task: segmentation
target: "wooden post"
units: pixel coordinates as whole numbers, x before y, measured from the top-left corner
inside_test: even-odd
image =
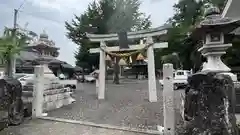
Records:
[[[43,103],[44,97],[43,99],[44,85],[44,68],[41,64],[41,66],[36,66],[34,70],[35,75],[34,76],[34,85],[33,94],[32,111],[32,117],[38,118],[36,117],[41,117],[43,113]]]
[[[99,73],[100,71],[99,76],[99,86],[98,95],[98,99],[105,99],[105,77],[106,67],[105,69],[106,64],[105,59],[106,55],[104,51],[102,50],[100,50],[100,60],[99,65],[100,63],[99,68]],[[103,40],[100,44],[101,48],[104,48],[105,50],[106,46],[105,42],[103,42]]]
[[[163,90],[163,98],[164,116],[164,132],[167,133],[171,133],[171,135],[174,135],[175,131],[175,115],[174,98],[173,81],[173,65],[171,64],[164,64],[163,67],[163,85],[164,83]]]
[[[149,97],[149,101],[152,102],[157,102],[157,95],[156,82],[155,67],[154,53],[153,48],[154,50],[153,45],[149,46],[147,51],[148,65],[148,81]],[[148,44],[153,44],[153,40],[152,37],[148,37],[147,40],[147,45],[150,45]]]

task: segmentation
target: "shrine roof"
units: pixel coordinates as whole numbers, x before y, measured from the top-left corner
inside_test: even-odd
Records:
[[[71,65],[67,63],[63,63],[65,64],[61,64],[62,67],[66,69],[73,69],[75,68]]]
[[[59,50],[60,48],[54,46],[50,46],[43,43],[41,43],[37,44],[30,45],[27,47],[36,48],[46,48]]]
[[[39,58],[39,55],[37,53],[26,51],[20,51],[20,55],[19,53],[18,58],[19,59],[23,61],[28,61],[26,60],[31,61],[35,60]]]

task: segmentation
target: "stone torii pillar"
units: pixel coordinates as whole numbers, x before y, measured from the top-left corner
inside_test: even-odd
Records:
[[[156,81],[155,66],[154,51],[154,50],[153,46],[149,46],[147,50],[148,67],[148,81],[149,97],[149,101],[152,102],[156,102],[157,100],[157,94]],[[147,42],[146,40],[147,45],[154,44],[152,37],[147,37]]]
[[[99,80],[99,85],[97,89],[98,89],[97,92],[98,90],[97,95],[98,93],[98,99],[104,99],[105,97],[105,80],[106,64],[105,58],[106,56],[105,52],[102,50],[100,50],[100,54],[99,69],[99,75],[98,82]],[[104,49],[105,47],[106,49],[106,44],[103,40],[100,44],[100,47]]]

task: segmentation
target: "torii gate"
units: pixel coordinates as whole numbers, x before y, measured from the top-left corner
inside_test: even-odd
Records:
[[[106,42],[113,41],[119,41],[118,34],[87,34],[87,36],[91,42],[100,42],[100,48],[94,48],[90,49],[90,53],[100,53],[99,78],[98,98],[99,99],[104,99],[105,97],[105,74],[106,70],[105,66],[106,66],[105,60],[106,54],[105,50],[109,52],[124,51],[132,51],[142,49],[147,46],[148,46],[147,50],[148,66],[148,81],[149,97],[149,101],[152,102],[156,102],[157,100],[156,78],[155,74],[155,70],[154,49],[161,48],[165,48],[169,47],[167,42],[158,43],[154,43],[153,41],[153,37],[156,36],[161,36],[166,35],[168,30],[169,26],[161,26],[163,27],[152,28],[154,29],[143,30],[135,32],[128,32],[127,35],[128,39],[136,39],[147,38],[146,43],[144,44],[133,45],[129,45],[129,48],[120,49],[119,46],[109,47],[106,46]]]

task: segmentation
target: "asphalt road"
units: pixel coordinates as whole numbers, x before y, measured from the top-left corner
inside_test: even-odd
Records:
[[[147,80],[135,81],[137,80],[125,80],[119,85],[115,85],[110,82],[106,83],[106,100],[98,100],[96,94],[95,84],[78,84],[78,88],[75,93],[76,103],[50,112],[48,112],[48,116],[53,117],[84,121],[93,122],[99,124],[106,124],[118,126],[130,127],[144,129],[152,129],[156,130],[156,125],[163,125],[163,109],[162,94],[162,90],[159,84],[157,84],[157,88],[158,102],[154,103],[150,103],[148,100],[148,84]],[[184,92],[182,90],[175,91],[176,115],[176,121],[180,120],[179,119],[179,115],[180,93]]]

